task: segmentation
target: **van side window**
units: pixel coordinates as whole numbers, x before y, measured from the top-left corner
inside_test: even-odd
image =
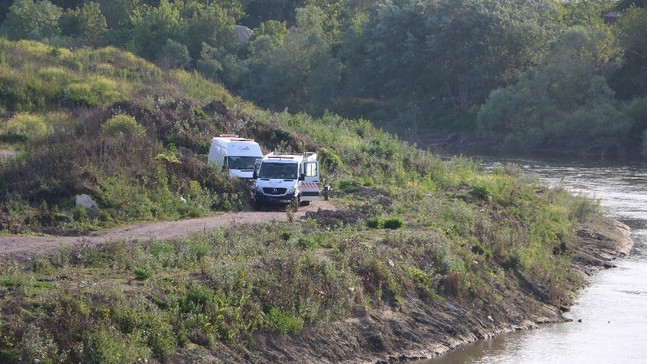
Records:
[[[317,163],[305,163],[305,176],[308,177],[313,177],[317,176]]]

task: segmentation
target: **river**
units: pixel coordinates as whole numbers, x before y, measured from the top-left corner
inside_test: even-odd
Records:
[[[565,316],[574,320],[568,323],[545,325],[535,330],[516,332],[461,347],[452,352],[437,358],[415,362],[416,364],[503,363],[566,363],[571,364],[588,363],[647,363],[647,165],[641,164],[618,166],[582,162],[570,164],[532,160],[509,160],[531,173],[536,173],[542,181],[551,186],[562,185],[574,193],[586,195],[599,200],[607,215],[625,223],[631,227],[631,236],[635,244],[628,256],[615,262],[616,268],[598,272],[592,277],[590,286],[581,291],[575,304]],[[498,163],[485,160],[484,166],[488,168]]]

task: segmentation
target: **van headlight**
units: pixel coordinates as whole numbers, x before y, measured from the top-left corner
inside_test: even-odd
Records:
[[[288,190],[287,188],[286,195],[291,195],[295,194],[295,188],[289,188]]]

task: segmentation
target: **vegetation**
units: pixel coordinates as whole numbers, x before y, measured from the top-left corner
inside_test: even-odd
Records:
[[[7,232],[60,232],[95,229],[137,221],[201,216],[219,210],[243,209],[249,203],[246,187],[205,166],[204,158],[212,135],[227,131],[257,139],[265,150],[320,151],[325,182],[332,185],[342,210],[328,218],[316,215],[306,220],[216,229],[177,241],[114,242],[98,247],[60,248],[55,254],[38,256],[26,267],[7,258],[0,261],[0,362],[136,362],[143,358],[170,359],[180,351],[197,345],[209,351],[222,344],[234,350],[254,348],[255,334],[274,333],[289,335],[370,309],[400,309],[414,298],[425,304],[466,302],[495,311],[501,308],[505,283],[520,275],[535,283],[553,305],[569,303],[571,286],[580,284],[579,274],[569,269],[577,225],[598,217],[599,209],[595,202],[542,186],[512,165],[481,172],[478,161],[457,157],[446,163],[440,157],[414,147],[374,127],[368,120],[349,119],[327,112],[317,119],[302,113],[263,111],[235,97],[193,72],[163,69],[117,48],[69,50],[34,41],[0,41],[3,113],[2,142],[20,153],[0,165],[0,227]],[[71,199],[77,194],[87,194],[99,205],[98,211],[75,206]]]
[[[320,116],[329,111],[352,118],[363,117],[408,139],[436,133],[438,129],[464,132],[501,148],[597,155],[638,155],[647,143],[643,137],[645,125],[639,117],[626,111],[622,103],[644,104],[647,88],[647,59],[646,48],[647,11],[644,1],[586,0],[557,1],[469,0],[324,0],[223,1],[183,0],[13,0],[0,4],[0,34],[11,40],[31,39],[50,44],[63,58],[67,49],[108,46],[127,50],[165,69],[178,68],[198,73],[225,86],[235,94],[275,111],[306,112]],[[48,70],[50,78],[30,87],[68,77],[55,93],[64,92],[70,102],[97,107],[99,100],[118,99],[123,81],[110,83],[100,76],[97,80],[79,80]],[[251,27],[251,37],[237,39],[234,33],[235,25]],[[0,110],[14,110],[13,94],[3,95]],[[3,72],[2,81],[11,84],[17,75]],[[46,102],[51,93],[31,102]],[[496,120],[502,113],[506,120]]]

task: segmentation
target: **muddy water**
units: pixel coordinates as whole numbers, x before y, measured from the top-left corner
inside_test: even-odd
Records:
[[[568,323],[547,325],[535,330],[511,333],[491,340],[486,340],[462,347],[451,353],[434,359],[416,362],[417,364],[482,363],[647,363],[647,165],[608,166],[580,163],[571,165],[522,160],[514,160],[525,169],[537,173],[541,179],[551,186],[562,185],[577,194],[582,194],[598,199],[608,215],[629,225],[634,245],[628,257],[616,261],[617,268],[600,272],[593,277],[591,286],[581,292],[576,303],[566,315],[574,321]],[[497,163],[486,161],[485,166],[489,167]]]

